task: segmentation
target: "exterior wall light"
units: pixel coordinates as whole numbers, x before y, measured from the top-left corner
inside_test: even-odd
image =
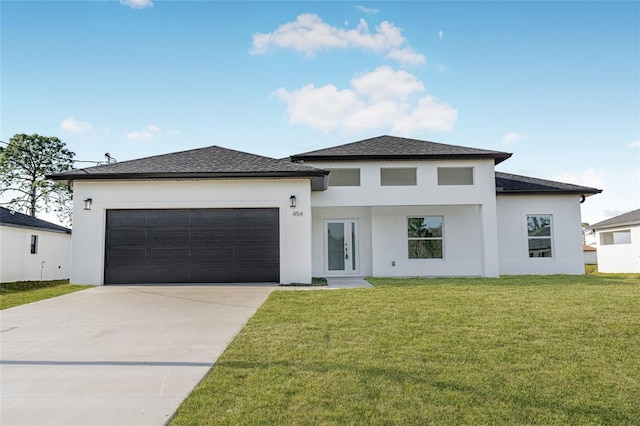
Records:
[[[84,210],[91,210],[92,203],[92,199],[90,198],[88,198],[84,200]]]
[[[297,200],[295,195],[291,195],[289,199],[290,201],[290,206],[291,208],[295,208],[297,203]]]

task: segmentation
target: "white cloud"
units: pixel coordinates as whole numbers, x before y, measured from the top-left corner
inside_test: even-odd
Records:
[[[125,139],[130,140],[139,140],[137,141],[152,140],[161,136],[174,136],[180,133],[178,129],[173,129],[168,131],[164,131],[158,127],[152,124],[149,124],[143,129],[139,131],[134,131],[124,134]]]
[[[343,117],[351,111],[356,110],[362,107],[362,102],[358,100],[357,95],[351,90],[339,90],[333,85],[327,85],[317,88],[312,84],[308,84],[299,89],[290,92],[281,87],[273,94],[288,105],[289,123],[294,124],[303,124],[320,129],[326,132],[332,131],[339,126]]]
[[[355,8],[366,14],[375,14],[379,13],[380,10],[379,9],[369,8],[366,7],[361,5],[356,5]]]
[[[426,57],[418,52],[414,49],[410,47],[398,49],[393,49],[384,57],[396,60],[403,64],[417,65],[426,63]]]
[[[443,38],[443,34],[444,34],[442,30],[441,29],[438,33],[438,36],[440,40]]]
[[[351,80],[351,84],[357,93],[367,97],[374,102],[386,99],[406,100],[412,94],[416,92],[421,92],[425,90],[423,83],[414,75],[402,70],[394,71],[390,66],[381,66],[372,72],[359,75]]]
[[[410,115],[403,117],[394,124],[394,132],[405,134],[410,134],[416,131],[423,130],[427,130],[449,132],[453,131],[453,126],[457,118],[457,110],[452,107],[448,104],[439,100],[438,98],[429,95],[420,99],[416,108],[412,111]]]
[[[120,4],[123,5],[127,6],[134,9],[137,9],[152,8],[154,4],[153,4],[152,0],[120,0]]]
[[[590,168],[578,173],[567,172],[554,176],[552,180],[590,187],[601,189],[604,189],[604,171]]]
[[[502,142],[504,144],[509,144],[525,140],[527,139],[526,136],[515,133],[508,133],[503,137]]]
[[[290,91],[283,88],[279,89],[272,95],[287,104],[287,114],[290,123],[306,125],[328,132],[337,131],[344,133],[353,133],[373,129],[386,128],[402,134],[410,134],[418,130],[451,131],[457,118],[457,110],[447,104],[428,94],[413,102],[409,99],[425,91],[424,84],[413,75],[405,71],[395,71],[387,66],[382,66],[371,72],[358,75],[352,79],[350,88],[341,90],[331,84],[316,88],[313,84],[308,84],[299,89]]]
[[[64,130],[75,133],[80,133],[92,130],[93,126],[88,122],[76,120],[72,115],[62,121],[60,127]]]
[[[636,141],[634,141],[628,144],[628,147],[635,148],[640,148],[640,140]]]
[[[332,26],[326,23],[316,14],[300,14],[294,22],[290,22],[280,25],[275,31],[268,33],[258,33],[253,35],[252,54],[264,54],[273,48],[291,49],[310,57],[320,51],[333,48],[342,49],[358,49],[379,54],[384,54],[391,59],[395,59],[407,64],[418,64],[426,62],[426,58],[406,44],[406,39],[401,35],[402,30],[385,20],[376,27],[375,32],[371,32],[365,20],[361,19],[355,29],[345,29]]]

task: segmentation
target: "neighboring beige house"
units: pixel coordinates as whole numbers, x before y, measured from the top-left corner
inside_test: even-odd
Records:
[[[494,167],[512,156],[508,153],[390,136],[382,136],[278,159],[274,159],[215,146],[63,172],[49,177],[74,187],[74,225],[71,282],[97,285],[134,283],[249,282],[309,283],[312,277],[387,276],[498,276],[502,274],[584,274],[580,206],[586,196],[597,194],[599,189],[498,172]]]
[[[71,235],[70,229],[24,214],[0,207],[0,282],[28,281],[68,279],[70,275]]]
[[[583,244],[584,261],[585,263],[590,265],[597,264],[597,249],[594,247],[589,245]]]
[[[587,229],[595,231],[596,235],[596,242],[598,257],[598,271],[606,273],[629,273],[640,272],[640,209],[638,209],[597,223],[590,226]]]

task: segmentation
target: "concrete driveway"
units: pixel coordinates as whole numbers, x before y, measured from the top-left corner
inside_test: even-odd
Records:
[[[31,304],[0,311],[0,425],[163,425],[271,292],[276,289],[275,285],[213,285],[209,286],[115,286],[99,287]]]

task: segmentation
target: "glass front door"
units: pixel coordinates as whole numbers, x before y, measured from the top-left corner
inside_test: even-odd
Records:
[[[325,222],[326,252],[326,268],[328,273],[357,273],[359,268],[357,256],[358,245],[357,230],[357,220],[331,220]]]

